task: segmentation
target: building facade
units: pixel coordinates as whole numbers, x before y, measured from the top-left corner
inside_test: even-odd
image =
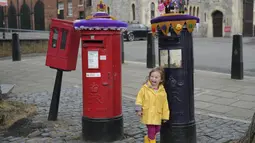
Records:
[[[253,36],[254,34],[253,26],[254,27],[253,23],[254,19],[253,18],[254,0],[197,0],[195,1],[190,1],[189,6],[189,14],[197,16],[200,18],[200,22],[199,27],[198,29],[194,31],[194,35],[200,37],[230,37],[233,35],[237,34],[241,34],[244,36]],[[197,12],[197,15],[193,14]]]
[[[85,17],[84,16],[84,4],[86,1],[86,6],[88,7],[87,11],[89,12],[89,10],[92,5],[92,0],[85,0],[87,1],[81,0],[8,0],[8,6],[4,7],[0,7],[0,28],[26,29],[35,30],[48,30],[51,20],[51,18],[55,18],[58,17],[62,19],[74,20]]]
[[[199,28],[195,29],[194,36],[199,37],[230,37],[235,34],[243,34],[243,36],[254,36],[254,21],[253,15],[254,5],[254,0],[185,0],[185,3],[188,4],[186,13],[200,18]],[[150,26],[150,19],[159,16],[158,7],[158,0],[105,0],[109,6],[111,10],[111,14],[118,19],[130,22],[136,21],[137,22]],[[93,5],[99,2],[99,0],[94,0]]]
[[[55,18],[57,17],[61,19],[74,20],[83,18],[96,11],[96,6],[100,0],[8,0],[8,7],[0,7],[0,28],[30,29],[41,30],[48,30],[50,24],[51,18]],[[255,17],[253,18],[255,12],[254,9],[254,0],[184,0],[188,4],[187,9],[187,14],[199,17],[200,21],[199,28],[195,29],[194,36],[201,37],[228,37],[239,33],[245,36],[253,36],[254,34],[253,22]],[[158,0],[102,0],[108,6],[107,11],[109,14],[115,17],[119,20],[125,21],[130,23],[135,22],[141,23],[150,26],[150,20],[155,17],[159,16],[158,5],[159,4]]]

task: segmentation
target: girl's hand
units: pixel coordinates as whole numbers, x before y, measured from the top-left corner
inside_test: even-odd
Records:
[[[137,115],[141,117],[142,115],[142,111],[137,111]]]

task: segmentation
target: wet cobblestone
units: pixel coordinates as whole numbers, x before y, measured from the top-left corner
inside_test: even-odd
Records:
[[[38,110],[38,114],[32,118],[32,125],[42,124],[45,126],[40,126],[41,128],[32,132],[26,137],[18,136],[10,136],[6,137],[0,134],[0,143],[43,143],[47,142],[52,143],[79,143],[83,142],[81,138],[81,125],[82,103],[82,92],[81,88],[69,88],[67,89],[63,89],[61,93],[59,108],[58,121],[47,121],[48,112],[50,104],[52,93],[46,92],[18,95],[11,95],[10,100],[15,100],[22,101],[26,103],[32,103],[37,105]],[[240,122],[201,115],[196,114],[197,134],[197,143],[221,143],[229,140],[238,138],[242,136],[248,127],[249,124],[244,123]],[[139,119],[134,113],[134,101],[123,97],[124,132],[125,136],[128,136],[124,140],[115,142],[118,143],[143,143],[143,138],[146,133],[146,127],[139,123]],[[159,140],[159,134],[156,139]]]

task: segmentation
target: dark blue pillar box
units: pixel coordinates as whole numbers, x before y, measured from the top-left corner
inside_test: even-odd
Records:
[[[187,29],[183,29],[179,35],[175,35],[174,31],[170,30],[172,36],[164,36],[163,34],[159,34],[159,64],[164,67],[165,73],[165,87],[168,97],[169,104],[171,112],[170,113],[170,120],[167,124],[163,125],[161,133],[161,142],[186,143],[196,143],[196,130],[194,112],[194,84],[193,73],[194,69],[193,62],[193,44],[192,33],[187,32]]]
[[[171,108],[171,121],[172,125],[187,125],[195,123],[194,112],[194,85],[193,74],[194,70],[193,57],[193,43],[192,34],[187,31],[187,29],[183,29],[178,37],[175,33],[172,33],[172,36],[164,36],[160,33],[158,45],[159,49],[159,64],[164,67],[165,71],[165,88],[167,92],[169,104]]]
[[[196,143],[196,129],[194,107],[194,78],[193,74],[194,70],[193,49],[193,43],[192,32],[197,22],[200,20],[196,17],[183,14],[178,14],[174,13],[172,14],[166,14],[151,20],[152,26],[152,31],[155,32],[157,28],[158,35],[159,59],[159,65],[164,67],[165,73],[165,88],[167,93],[170,111],[170,120],[166,123],[162,125],[161,132],[161,136],[160,143]]]

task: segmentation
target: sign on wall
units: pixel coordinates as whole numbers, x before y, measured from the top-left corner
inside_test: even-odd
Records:
[[[231,26],[225,26],[224,28],[224,32],[231,32]]]

